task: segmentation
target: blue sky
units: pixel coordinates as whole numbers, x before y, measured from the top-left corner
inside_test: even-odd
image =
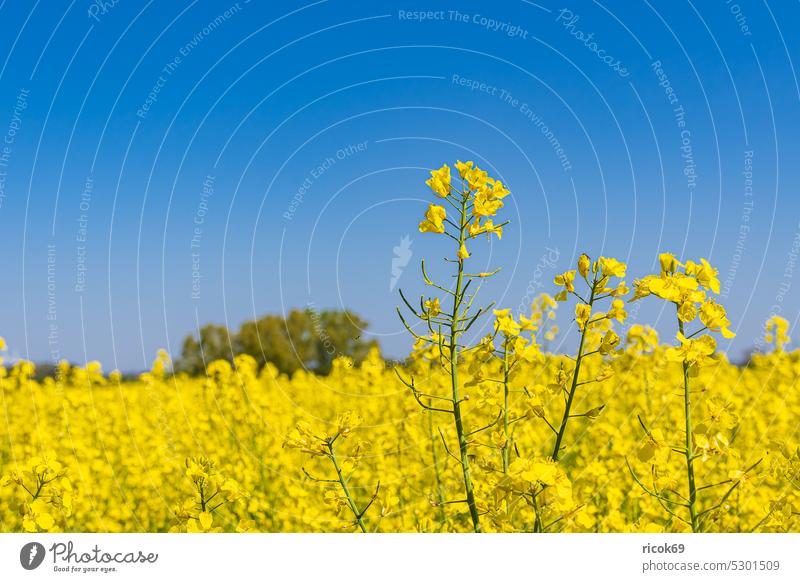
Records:
[[[799,312],[800,207],[796,129],[800,124],[798,4],[786,2],[423,2],[105,2],[2,2],[0,48],[0,126],[5,148],[0,154],[0,243],[4,280],[0,327],[15,357],[102,361],[105,368],[142,369],[161,346],[177,352],[183,336],[210,320],[235,327],[256,315],[302,307],[351,309],[366,318],[389,355],[401,356],[411,344],[394,315],[398,285],[413,295],[422,291],[417,265],[422,257],[435,267],[446,250],[440,238],[416,232],[430,194],[423,183],[431,166],[471,158],[507,183],[513,194],[502,214],[513,221],[501,241],[474,253],[474,265],[503,265],[502,275],[484,288],[485,298],[513,308],[530,301],[531,291],[553,291],[552,275],[571,267],[580,251],[628,260],[630,278],[650,273],[660,250],[688,258],[706,257],[720,269],[726,306],[739,336],[722,344],[734,358],[758,341],[764,320],[777,310],[794,324]],[[392,290],[392,250],[408,234],[412,256]],[[672,334],[672,318],[648,302],[634,317]]]

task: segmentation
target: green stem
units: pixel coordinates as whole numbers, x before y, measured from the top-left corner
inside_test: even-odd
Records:
[[[453,302],[453,310],[450,325],[450,364],[453,410],[454,421],[458,439],[466,499],[475,533],[481,533],[481,527],[472,482],[468,453],[468,445],[467,436],[463,426],[459,389],[458,368],[458,360],[459,356],[457,344],[459,334],[458,329],[460,321],[459,312],[462,300],[463,284],[463,260],[459,259]],[[467,221],[466,210],[467,196],[462,196],[461,207],[459,239],[459,250],[464,243]]]
[[[571,408],[578,384],[578,380],[581,366],[586,335],[589,328],[588,320],[582,331],[571,386],[566,404],[564,413],[559,430],[556,437],[553,451],[551,456],[554,461],[558,461],[562,442],[570,416]],[[592,308],[595,298],[595,292],[597,285],[597,280],[595,276],[591,288],[589,300],[587,304]]]
[[[534,509],[535,514],[534,529],[534,533],[543,533],[543,522],[541,518],[541,515],[536,497],[536,494],[532,494],[532,502]]]
[[[343,475],[335,453],[335,450],[332,442],[328,442],[329,456],[334,466],[339,482],[344,494],[349,507],[354,516],[359,527],[363,533],[367,533],[366,526],[362,518],[361,512],[359,511],[355,502],[347,485],[347,481]]]
[[[433,412],[428,409],[428,426],[430,438],[437,494],[438,503],[439,505],[442,523],[443,525],[447,523],[447,514],[445,510],[445,502],[443,486],[440,473],[438,452],[433,429]]]
[[[30,494],[32,495],[32,501],[35,501],[39,496],[44,486],[44,477],[39,477],[37,473],[37,488],[35,494],[31,494],[28,490],[23,483],[23,488]]]
[[[507,475],[509,466],[510,441],[509,428],[509,371],[508,352],[509,342],[507,338],[504,343],[503,364],[503,381],[504,395],[503,418],[504,433],[506,440],[502,451],[503,463],[503,473]]]
[[[697,489],[696,489],[694,469],[693,463],[694,459],[694,452],[691,409],[690,397],[689,374],[689,366],[684,360],[683,365],[684,399],[685,433],[686,435],[685,442],[685,452],[689,495],[688,501],[692,532],[698,532],[698,519],[696,507]],[[682,321],[678,317],[678,325],[681,335],[684,335],[684,326]]]

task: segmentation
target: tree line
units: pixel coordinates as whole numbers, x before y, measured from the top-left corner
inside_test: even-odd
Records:
[[[291,374],[301,368],[322,375],[330,373],[333,360],[339,356],[348,356],[358,364],[365,358],[371,348],[378,345],[376,340],[364,340],[361,335],[369,323],[348,310],[325,310],[319,311],[309,308],[302,310],[294,309],[285,316],[270,314],[255,320],[246,321],[235,332],[222,325],[211,323],[200,328],[199,334],[187,336],[183,341],[181,355],[175,362],[175,371],[193,374],[205,374],[206,366],[212,361],[220,359],[232,361],[237,354],[249,354],[261,365],[271,361],[281,373]]]

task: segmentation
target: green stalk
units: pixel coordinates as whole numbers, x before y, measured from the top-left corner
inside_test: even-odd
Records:
[[[39,496],[45,484],[44,482],[44,478],[37,475],[37,480],[38,484],[37,488],[36,493],[32,495],[32,501],[35,501]]]
[[[437,495],[442,523],[443,527],[448,522],[447,513],[445,509],[445,499],[443,485],[441,477],[439,462],[439,457],[437,447],[437,440],[435,436],[433,424],[433,411],[427,410],[428,428],[431,445],[432,457],[434,468]],[[428,386],[431,382],[431,368],[430,363],[427,368],[427,372]]]
[[[367,533],[366,526],[362,518],[362,514],[358,509],[356,504],[347,485],[347,481],[343,475],[335,453],[332,440],[327,443],[329,451],[329,456],[334,466],[339,482],[344,494],[349,507],[354,516],[359,527],[363,533]]]
[[[690,515],[690,519],[693,533],[698,531],[698,523],[696,505],[697,494],[693,464],[694,456],[693,435],[690,399],[689,374],[689,365],[684,360],[683,364],[684,400],[685,431],[686,435],[685,442],[685,450],[689,496],[688,502]],[[684,336],[684,326],[682,321],[678,317],[678,324],[680,333]]]
[[[434,468],[437,496],[442,523],[443,526],[448,522],[447,513],[445,510],[445,500],[443,486],[440,473],[438,452],[437,451],[436,439],[434,435],[433,426],[433,411],[427,411],[428,421],[428,426],[431,443],[432,456]]]
[[[510,341],[507,336],[504,341],[503,362],[503,387],[504,393],[503,420],[504,434],[506,439],[502,450],[503,474],[508,474],[511,443],[509,431],[509,373],[508,350]],[[510,513],[511,505],[508,499],[505,501],[507,517]]]
[[[534,509],[535,514],[534,529],[534,533],[542,533],[544,525],[541,519],[541,515],[536,498],[537,492],[531,495],[532,502]]]
[[[507,474],[509,466],[510,441],[509,430],[509,387],[508,383],[509,377],[508,346],[509,342],[507,337],[504,343],[503,364],[503,380],[504,396],[503,419],[504,432],[506,441],[502,451],[503,463],[503,473]]]
[[[463,260],[459,259],[453,303],[453,310],[450,325],[450,364],[453,410],[454,419],[459,445],[460,455],[466,498],[474,530],[477,534],[481,532],[480,522],[473,489],[468,453],[468,443],[461,415],[458,370],[458,327],[460,322],[459,311],[463,297]],[[460,214],[459,249],[465,241],[467,196],[462,194]]]
[[[578,380],[583,356],[585,340],[591,318],[591,313],[584,327],[581,336],[571,386],[566,404],[564,413],[551,456],[554,461],[558,461],[561,445],[566,429],[570,415],[571,408],[578,384]],[[588,305],[593,306],[597,284],[597,278],[595,277],[591,286],[591,290]]]

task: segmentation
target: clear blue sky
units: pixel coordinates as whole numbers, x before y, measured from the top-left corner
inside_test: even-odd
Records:
[[[514,193],[503,213],[513,221],[501,243],[475,255],[474,263],[505,265],[504,273],[485,292],[513,309],[530,300],[527,288],[552,291],[552,275],[569,267],[581,251],[629,260],[631,276],[649,273],[659,251],[709,259],[721,269],[726,304],[739,336],[725,347],[735,357],[757,341],[763,321],[777,308],[794,323],[800,311],[800,268],[792,251],[800,251],[798,168],[800,3],[772,1],[650,2],[308,2],[22,2],[0,3],[0,147],[0,246],[3,278],[0,329],[16,357],[102,361],[105,368],[142,369],[162,345],[174,352],[199,322],[226,322],[233,327],[252,316],[298,307],[349,308],[366,318],[388,354],[401,356],[411,344],[396,319],[397,289],[391,289],[393,249],[410,234],[412,256],[396,284],[419,293],[418,260],[442,256],[442,239],[415,231],[430,194],[423,184],[429,167],[471,157],[503,179]],[[672,333],[671,320],[648,303],[635,316]]]

